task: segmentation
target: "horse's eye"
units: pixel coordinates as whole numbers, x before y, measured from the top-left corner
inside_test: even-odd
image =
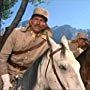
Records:
[[[65,66],[61,65],[58,67],[63,70],[67,70]]]

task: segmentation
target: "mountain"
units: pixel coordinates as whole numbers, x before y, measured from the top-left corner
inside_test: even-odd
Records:
[[[56,26],[52,28],[52,29],[54,33],[54,40],[57,42],[59,42],[62,36],[63,35],[64,35],[69,39],[71,39],[74,35],[75,30],[73,30],[73,28],[69,25],[65,25],[61,26]]]
[[[86,30],[88,29],[85,30],[81,29],[77,29],[72,27],[69,25],[64,25],[62,26],[56,26],[52,28],[53,32],[54,32],[54,36],[53,39],[58,43],[59,43],[62,36],[63,35],[64,35],[68,38],[67,39],[71,40],[69,39],[74,39],[77,33],[79,32],[83,32],[88,34],[88,38],[90,39],[90,29]]]
[[[28,20],[24,21],[23,21],[19,23],[18,27],[20,26],[24,26],[23,27],[27,25],[28,21]]]

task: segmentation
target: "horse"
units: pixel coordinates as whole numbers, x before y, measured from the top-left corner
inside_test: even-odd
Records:
[[[79,73],[80,65],[79,63],[75,58],[73,54],[70,50],[68,44],[68,42],[65,36],[63,36],[61,40],[61,44],[57,44],[53,39],[49,37],[48,39],[48,43],[50,47],[39,59],[34,62],[32,66],[28,68],[28,69],[23,75],[22,81],[19,87],[19,90],[85,90],[85,88]]]
[[[87,50],[85,50],[76,58],[79,62],[81,66],[80,71],[81,77],[83,81],[86,88],[86,90],[89,90],[90,88],[90,45],[88,45],[86,49]]]

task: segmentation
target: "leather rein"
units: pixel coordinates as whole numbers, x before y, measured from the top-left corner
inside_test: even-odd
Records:
[[[54,63],[53,55],[57,53],[58,51],[62,50],[63,47],[59,48],[54,51],[53,52],[51,48],[50,51],[50,56],[49,54],[50,58],[47,65],[45,73],[45,78],[46,76],[47,70],[51,59],[52,62],[52,67],[55,75],[60,85],[61,87],[62,85],[63,90],[66,90],[65,86],[63,85],[56,71],[56,69]]]

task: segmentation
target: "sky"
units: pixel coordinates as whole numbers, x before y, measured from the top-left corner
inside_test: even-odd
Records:
[[[48,3],[43,3],[38,6],[41,7],[42,7],[46,9],[47,11],[48,9],[49,15],[48,25],[51,27],[58,26],[66,25],[64,24],[70,25],[74,28],[81,29],[90,29],[90,0],[46,0],[50,2],[47,4]],[[11,9],[14,13],[10,16],[12,17],[4,21],[4,24],[1,26],[4,27],[9,26],[13,20],[17,12],[19,7],[22,0],[19,0],[15,6]],[[24,21],[29,20],[32,14],[34,9],[35,9],[35,6],[30,3],[29,3],[23,16],[22,21]]]

